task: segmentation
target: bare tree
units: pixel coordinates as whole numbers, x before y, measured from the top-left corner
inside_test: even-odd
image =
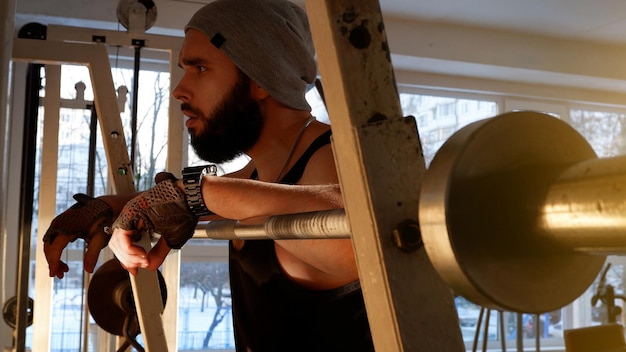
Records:
[[[571,115],[571,125],[575,128],[582,134],[593,147],[597,154],[601,157],[608,157],[626,153],[626,146],[624,134],[625,133],[626,115],[620,113],[579,110],[572,110]]]
[[[181,285],[195,287],[194,296],[199,290],[202,295],[201,306],[202,311],[208,303],[207,295],[213,298],[216,304],[216,308],[212,321],[209,326],[203,342],[203,348],[207,349],[211,338],[215,329],[230,311],[231,305],[231,300],[229,280],[228,267],[222,263],[212,263],[184,262],[181,267],[181,275],[180,277]]]
[[[148,132],[148,147],[146,151],[140,148],[136,148],[136,161],[135,165],[136,169],[135,175],[136,181],[136,185],[138,189],[146,189],[150,187],[154,184],[154,177],[156,173],[156,162],[158,158],[166,149],[166,145],[164,141],[158,133],[166,130],[166,128],[159,128],[160,116],[162,113],[162,109],[169,95],[169,86],[163,84],[161,72],[156,74],[153,86],[153,100],[138,125],[137,131]],[[144,152],[147,154],[144,158]]]

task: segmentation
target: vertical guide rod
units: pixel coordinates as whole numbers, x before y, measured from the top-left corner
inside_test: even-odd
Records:
[[[20,228],[18,243],[17,284],[16,292],[17,300],[17,308],[15,334],[15,346],[18,351],[24,351],[26,339],[28,293],[30,266],[30,253],[33,212],[36,147],[37,139],[37,126],[39,102],[39,91],[41,83],[41,70],[44,66],[40,64],[29,64],[27,75],[25,110],[22,150],[22,156],[20,200],[20,212],[19,216]]]
[[[14,35],[14,24],[16,0],[4,0],[0,2],[0,39],[2,43],[2,50],[0,50],[0,243],[8,243],[4,240],[7,235],[6,210],[7,210],[8,178],[9,143],[10,123],[8,116],[10,102],[9,87],[11,83],[11,77],[10,64],[12,56],[12,43]],[[4,262],[0,261],[0,282],[2,289],[0,289],[0,301],[3,303],[6,298],[7,291]],[[0,341],[6,341],[9,337],[3,334],[4,329],[0,329]],[[7,250],[0,245],[0,252]],[[5,347],[0,344],[0,348]]]
[[[306,8],[310,21],[333,131],[333,149],[343,193],[346,212],[352,231],[352,239],[374,344],[377,351],[465,351],[452,293],[435,271],[422,246],[404,251],[393,243],[394,231],[400,238],[411,233],[401,224],[417,222],[420,184],[426,170],[414,118],[403,118],[379,3],[375,0],[306,0]]]
[[[136,160],[137,142],[138,104],[139,78],[140,69],[140,65],[141,45],[137,44],[134,48],[134,59],[133,82],[132,98],[131,117],[131,132],[130,155],[130,161],[131,167],[135,173],[137,170]]]
[[[96,151],[97,145],[97,129],[98,125],[97,120],[97,113],[94,104],[90,104],[84,107],[90,109],[89,143],[89,147],[87,187],[87,194],[92,197],[95,197],[95,181],[96,161],[97,155]],[[89,330],[90,326],[90,316],[89,305],[84,302],[85,295],[82,296],[84,310],[83,313],[83,329],[84,335],[81,335],[83,351],[89,351],[89,338],[90,334]],[[82,272],[83,280],[83,286],[84,292],[88,292],[92,274],[85,271]],[[86,252],[87,247],[83,243],[84,255]]]
[[[32,351],[49,351],[51,342],[53,279],[50,278],[43,249],[44,245],[42,239],[46,231],[45,224],[49,224],[56,214],[58,155],[59,129],[61,98],[61,65],[47,64],[45,68],[45,75],[46,81],[43,102],[44,113],[41,140],[42,146],[41,151],[40,174],[46,176],[40,178],[39,186],[38,209],[37,217],[39,225],[37,233],[34,274],[35,280],[34,284],[35,300],[33,316],[33,334],[38,337],[32,341]]]

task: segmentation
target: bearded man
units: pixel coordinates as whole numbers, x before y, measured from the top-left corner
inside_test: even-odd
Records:
[[[139,268],[157,269],[171,250],[181,248],[193,234],[197,221],[222,218],[245,221],[281,214],[326,210],[343,206],[330,140],[330,126],[315,120],[305,97],[306,90],[316,79],[317,69],[307,16],[301,8],[286,0],[219,0],[210,3],[195,13],[185,28],[185,37],[179,56],[179,65],[185,73],[173,92],[185,115],[192,146],[200,158],[212,163],[225,162],[245,153],[251,160],[239,171],[219,177],[206,172],[205,167],[185,168],[182,181],[169,173],[158,174],[156,186],[134,197],[124,196],[79,197],[77,204],[56,218],[45,236],[45,250],[51,276],[62,277],[69,267],[59,259],[66,244],[79,237],[90,243],[84,259],[85,271],[93,271],[99,252],[107,243],[125,269],[135,275]],[[230,279],[237,351],[374,351],[352,246],[350,239],[229,241]],[[149,252],[133,243],[138,233],[145,230],[159,233],[161,237]]]

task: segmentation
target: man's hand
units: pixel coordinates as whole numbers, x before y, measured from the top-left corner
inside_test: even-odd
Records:
[[[88,272],[92,273],[98,258],[101,249],[107,245],[110,235],[106,233],[105,228],[112,225],[113,212],[110,206],[105,202],[97,198],[93,198],[83,194],[77,194],[73,196],[77,202],[72,206],[53,220],[43,239],[45,256],[49,266],[49,276],[63,278],[65,272],[69,270],[67,264],[60,260],[62,252],[69,243],[81,237],[88,245],[84,260],[84,269]]]
[[[198,219],[189,209],[184,192],[176,186],[176,179],[171,173],[161,173],[156,176],[157,185],[149,190],[144,192],[127,203],[121,213],[113,224],[113,235],[108,245],[123,266],[134,275],[140,267],[156,270],[171,248],[180,249],[193,235]],[[159,241],[149,254],[142,247],[132,244],[139,239],[142,231],[155,232],[161,235]]]

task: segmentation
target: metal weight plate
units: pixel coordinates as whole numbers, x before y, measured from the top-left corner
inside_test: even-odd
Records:
[[[18,298],[14,296],[5,302],[2,312],[3,318],[6,323],[12,328],[15,328],[17,325],[17,312]],[[32,298],[28,297],[27,305],[26,320],[27,318],[26,325],[27,327],[32,325],[33,321],[34,302]]]
[[[133,297],[129,274],[121,265],[118,260],[114,258],[101,265],[94,274],[90,282],[87,294],[87,301],[90,312],[97,325],[106,331],[114,335],[120,336],[124,336],[124,322],[128,315],[135,316],[137,315]],[[165,305],[167,293],[165,281],[161,273],[157,271],[163,304]]]
[[[420,225],[426,250],[436,269],[455,292],[478,304],[489,308],[520,312],[539,313],[554,310],[571,302],[586,290],[601,270],[605,257],[576,252],[552,245],[542,237],[542,229],[538,220],[547,190],[562,170],[575,163],[597,156],[583,137],[563,121],[546,114],[527,111],[520,111],[501,115],[466,126],[451,137],[438,152],[426,173],[421,189],[419,213]]]

